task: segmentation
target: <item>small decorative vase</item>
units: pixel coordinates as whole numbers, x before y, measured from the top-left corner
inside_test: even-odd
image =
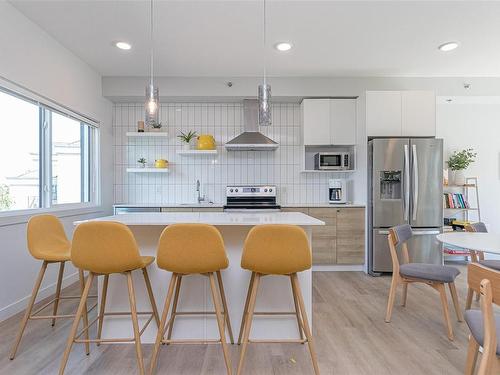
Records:
[[[161,130],[161,128],[159,128],[151,127],[150,131],[153,132],[160,132]]]
[[[146,165],[142,163],[140,164],[140,168],[145,168]]]
[[[453,184],[458,185],[465,185],[466,181],[465,177],[464,170],[455,170],[457,171],[452,171],[453,179]]]
[[[183,145],[184,150],[190,150],[191,148],[191,144],[189,143],[184,142]]]

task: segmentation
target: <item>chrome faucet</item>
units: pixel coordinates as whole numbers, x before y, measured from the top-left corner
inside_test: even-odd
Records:
[[[204,203],[206,199],[204,195],[202,197],[201,192],[200,185],[201,185],[199,180],[196,181],[197,200],[198,204],[201,204],[203,201]]]

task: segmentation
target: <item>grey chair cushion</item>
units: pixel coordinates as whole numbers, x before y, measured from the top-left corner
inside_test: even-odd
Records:
[[[400,275],[410,278],[414,278],[447,283],[454,282],[455,278],[461,273],[457,268],[453,267],[440,265],[420,263],[408,263],[400,266]]]
[[[482,346],[484,342],[484,327],[482,314],[481,310],[466,310],[464,316],[465,320],[470,330],[472,335],[478,344]],[[500,315],[495,314],[496,333],[497,341],[497,347],[496,354],[500,356]]]
[[[396,226],[391,228],[395,233],[397,238],[397,245],[398,245],[405,242],[412,237],[412,230],[411,226],[407,224],[403,224],[403,225]]]
[[[482,260],[478,262],[484,266],[492,269],[500,271],[500,260]]]

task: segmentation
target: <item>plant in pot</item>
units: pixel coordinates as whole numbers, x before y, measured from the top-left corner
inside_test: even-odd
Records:
[[[177,136],[181,141],[182,142],[185,149],[188,150],[191,148],[191,141],[197,137],[197,133],[195,131],[191,131],[191,129],[189,132],[185,133],[181,131],[180,130],[180,134]]]
[[[451,177],[452,183],[459,185],[464,185],[466,180],[465,179],[464,170],[468,168],[470,164],[474,162],[477,155],[472,148],[468,148],[461,151],[455,151],[449,158],[447,162],[449,168],[452,172]]]
[[[151,125],[151,131],[156,132],[160,132],[162,127],[162,123],[160,122],[152,122]]]
[[[145,158],[141,157],[143,158],[140,158],[136,161],[142,166],[140,167],[145,168],[146,162],[147,162]]]

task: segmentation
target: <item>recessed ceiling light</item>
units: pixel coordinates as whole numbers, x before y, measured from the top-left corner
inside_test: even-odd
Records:
[[[456,49],[459,45],[459,43],[457,42],[448,42],[439,46],[438,49],[442,51],[447,52]]]
[[[280,42],[276,44],[275,43],[275,47],[278,51],[285,52],[291,50],[293,46],[293,44],[288,42]]]
[[[129,43],[121,41],[117,42],[116,41],[115,46],[118,48],[124,50],[129,50],[131,49],[131,45]]]

